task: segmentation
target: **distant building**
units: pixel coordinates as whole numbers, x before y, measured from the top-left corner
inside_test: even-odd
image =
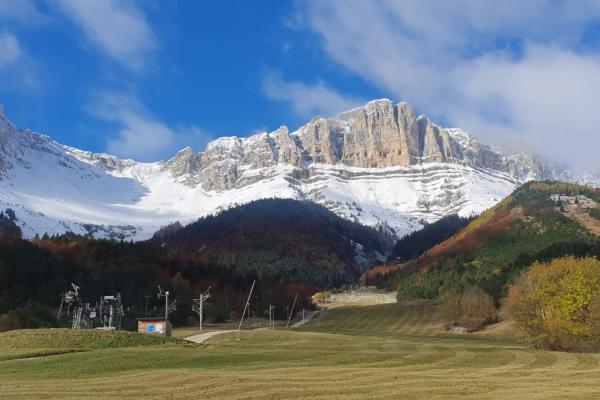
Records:
[[[167,336],[171,336],[172,324],[164,318],[158,317],[150,317],[148,318],[138,318],[138,332],[141,333],[154,334]]]

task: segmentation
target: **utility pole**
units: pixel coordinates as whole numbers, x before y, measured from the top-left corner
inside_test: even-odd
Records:
[[[256,280],[254,280],[252,284],[250,292],[246,303],[244,309],[243,313],[241,317],[237,332],[237,336],[236,338],[239,342],[240,338],[240,332],[241,326],[243,322],[244,316],[249,306],[250,300],[255,284]]]
[[[294,309],[298,296],[297,293],[294,299],[292,307],[287,320],[286,328],[289,328],[290,321],[292,317]]]
[[[59,308],[57,315],[57,319],[60,319],[62,311],[63,304],[64,300],[64,295],[62,295],[60,296],[61,300]]]
[[[166,291],[165,294],[165,320],[168,320],[168,315],[169,297],[169,291]]]
[[[270,304],[269,307],[269,328],[272,330],[276,329],[275,328],[274,312],[276,307]]]
[[[163,291],[163,290],[159,285],[158,287],[158,291],[159,291],[157,295],[158,298],[164,297],[165,299],[165,320],[168,325],[168,317],[169,313],[175,310],[176,310],[176,300],[171,303],[169,303],[169,295],[170,295],[169,291]]]
[[[148,308],[148,301],[150,297],[149,295],[145,295],[144,298],[145,296],[145,313],[147,316]]]
[[[194,311],[198,314],[199,318],[199,330],[202,331],[203,317],[203,311],[204,303],[211,297],[210,292],[210,287],[203,293],[201,293],[197,299],[193,299],[194,303],[193,307],[193,311]]]

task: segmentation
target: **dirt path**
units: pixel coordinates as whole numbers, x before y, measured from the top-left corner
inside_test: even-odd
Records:
[[[202,343],[208,339],[215,336],[222,334],[233,332],[235,331],[233,330],[218,330],[214,331],[211,331],[194,335],[184,338],[184,340],[185,340],[196,343]]]

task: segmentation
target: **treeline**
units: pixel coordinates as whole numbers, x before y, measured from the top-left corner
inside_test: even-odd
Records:
[[[364,266],[356,262],[356,243],[362,246],[361,255],[374,259],[389,248],[389,238],[377,231],[341,219],[323,208],[310,203],[281,200],[265,200],[227,211],[217,216],[207,217],[185,227],[175,225],[163,230],[152,239],[144,242],[101,240],[69,234],[50,237],[45,235],[30,242],[21,240],[0,241],[0,326],[42,326],[55,323],[54,316],[60,302],[60,296],[73,281],[80,286],[83,298],[93,303],[101,296],[119,292],[122,296],[127,317],[126,326],[132,328],[136,317],[146,314],[161,313],[161,305],[156,298],[157,286],[170,290],[177,302],[177,310],[170,316],[175,324],[193,323],[192,298],[210,287],[213,295],[207,309],[208,320],[220,321],[241,312],[252,281],[257,280],[255,293],[251,302],[253,314],[262,316],[270,303],[278,305],[276,318],[285,318],[285,308],[298,295],[298,307],[310,307],[310,294],[320,289],[354,281]]]
[[[482,288],[492,297],[497,306],[506,294],[509,286],[514,281],[534,262],[548,262],[558,257],[568,255],[580,257],[600,257],[600,244],[582,241],[568,241],[561,243],[555,243],[547,246],[534,253],[516,253],[511,261],[504,264],[490,264],[473,254],[466,254],[437,262],[429,267],[427,271],[415,273],[402,277],[397,277],[395,282],[399,300],[430,299],[437,299],[445,290],[454,289],[460,290],[473,286]],[[505,249],[508,253],[511,249]]]
[[[332,268],[351,269],[353,274],[360,273],[360,269],[388,254],[393,246],[393,238],[387,234],[366,226],[341,218],[324,207],[308,201],[300,201],[285,199],[265,199],[223,211],[215,216],[207,216],[185,227],[175,224],[159,230],[152,241],[170,249],[196,250],[209,245],[227,251],[241,251],[259,248],[264,252],[275,254],[284,254],[323,268]],[[356,246],[357,242],[364,250],[365,265],[361,265],[356,256]]]
[[[388,262],[403,262],[419,256],[437,244],[449,238],[461,229],[468,225],[474,218],[464,218],[454,214],[445,217],[433,223],[425,225],[421,230],[413,232],[397,241],[388,259]]]
[[[22,232],[20,228],[16,223],[17,219],[15,214],[13,210],[8,208],[4,211],[0,211],[0,238],[9,239],[20,239],[22,235]]]
[[[137,316],[160,314],[162,305],[156,297],[158,284],[172,292],[178,303],[178,309],[171,317],[175,324],[185,324],[192,314],[191,310],[192,298],[209,286],[213,286],[214,300],[208,308],[208,319],[226,319],[225,312],[232,310],[236,312],[255,275],[246,275],[218,267],[183,262],[170,258],[151,245],[56,237],[52,239],[38,241],[34,244],[27,241],[0,243],[0,320],[3,324],[0,329],[23,327],[54,326],[58,323],[55,319],[60,302],[60,295],[74,282],[80,286],[82,299],[94,303],[103,295],[121,294],[127,317],[124,327],[133,328]],[[259,283],[260,288],[276,284],[272,282],[263,281]],[[304,289],[310,291],[311,287],[307,285]]]

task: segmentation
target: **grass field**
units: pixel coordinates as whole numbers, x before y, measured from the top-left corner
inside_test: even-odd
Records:
[[[87,351],[21,359],[15,350],[24,349],[32,351],[46,343],[27,339],[13,339],[11,346],[0,334],[0,357],[11,353],[13,358],[0,361],[0,399],[90,399],[94,398],[241,399],[380,399],[600,399],[600,354],[572,354],[532,350],[511,338],[495,338],[490,335],[450,335],[444,333],[437,309],[434,305],[424,303],[410,305],[387,305],[331,309],[298,331],[260,330],[242,332],[242,341],[236,341],[233,334],[219,335],[200,345],[187,345],[177,341],[160,343],[135,343],[135,347],[79,346]],[[64,346],[58,341],[53,349],[74,348],[69,338]]]

